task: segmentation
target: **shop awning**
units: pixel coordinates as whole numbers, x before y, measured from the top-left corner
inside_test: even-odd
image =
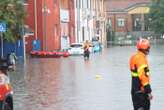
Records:
[[[128,11],[129,14],[145,14],[149,13],[150,9],[149,7],[138,7],[136,8],[135,8],[131,10]]]

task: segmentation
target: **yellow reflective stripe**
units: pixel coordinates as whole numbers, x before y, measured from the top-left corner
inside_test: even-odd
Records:
[[[149,76],[150,76],[150,72],[147,72],[146,75]]]
[[[149,66],[147,65],[143,65],[138,68],[138,72],[139,72],[144,68]]]
[[[9,90],[9,85],[7,84],[5,85],[7,90]]]
[[[132,76],[134,77],[138,77],[139,76],[137,72],[131,72]]]
[[[144,82],[144,86],[148,85],[149,83],[150,82],[146,82],[145,84]]]

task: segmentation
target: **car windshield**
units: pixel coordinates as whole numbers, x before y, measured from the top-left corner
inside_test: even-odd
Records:
[[[82,47],[82,44],[73,44],[69,47],[77,48]]]

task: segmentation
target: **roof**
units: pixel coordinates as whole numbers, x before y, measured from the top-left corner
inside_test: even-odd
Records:
[[[150,3],[150,0],[105,0],[105,9],[106,7],[105,11],[108,12],[125,12],[134,7],[140,6],[144,5],[144,6]]]

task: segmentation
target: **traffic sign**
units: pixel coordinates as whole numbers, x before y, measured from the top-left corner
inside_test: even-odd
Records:
[[[0,24],[0,32],[6,32],[7,28],[6,23],[2,22]]]

